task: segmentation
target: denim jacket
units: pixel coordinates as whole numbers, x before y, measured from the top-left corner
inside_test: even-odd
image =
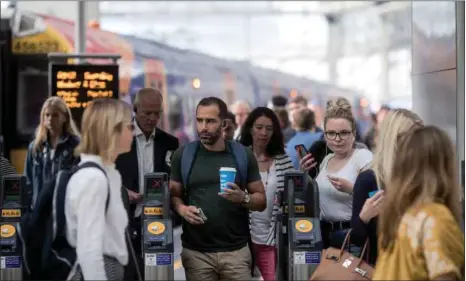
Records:
[[[79,160],[74,155],[74,150],[79,143],[79,139],[77,136],[65,135],[60,138],[53,156],[51,154],[51,148],[47,140],[44,143],[42,151],[33,151],[33,142],[30,143],[26,159],[24,176],[26,177],[27,195],[32,209],[44,185],[54,180],[59,170],[71,168]]]

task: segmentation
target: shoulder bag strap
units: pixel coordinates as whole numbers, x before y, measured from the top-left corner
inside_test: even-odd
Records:
[[[196,141],[189,143],[184,146],[181,159],[181,172],[183,187],[185,194],[187,193],[187,184],[190,172],[191,172],[195,157],[199,147],[199,141]]]
[[[235,160],[235,163],[240,179],[242,189],[247,187],[248,179],[248,162],[246,148],[241,144],[237,142],[232,141],[228,141],[228,144],[233,156]]]

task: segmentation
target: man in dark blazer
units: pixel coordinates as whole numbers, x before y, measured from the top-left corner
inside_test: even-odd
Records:
[[[137,92],[134,103],[134,107],[135,117],[133,122],[134,128],[134,138],[130,152],[120,155],[116,161],[116,167],[119,171],[122,177],[123,187],[123,195],[126,189],[127,196],[125,204],[128,212],[129,220],[130,232],[133,236],[132,241],[138,260],[139,267],[143,275],[144,263],[141,252],[141,225],[142,203],[144,188],[143,182],[144,174],[152,172],[160,172],[170,174],[170,169],[169,165],[172,153],[178,148],[179,144],[177,138],[156,127],[162,113],[163,105],[163,98],[162,94],[158,89],[150,88],[143,88]],[[136,273],[130,261],[125,280],[136,280]]]

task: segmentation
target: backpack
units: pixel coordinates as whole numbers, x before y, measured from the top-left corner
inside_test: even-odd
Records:
[[[248,162],[246,148],[241,144],[237,142],[233,141],[227,141],[227,144],[234,158],[237,172],[237,176],[240,181],[240,188],[245,188],[247,184],[248,168]],[[189,175],[190,175],[195,158],[200,145],[200,141],[195,141],[187,144],[184,147],[181,160],[181,173],[183,186],[186,196],[187,194],[187,186]]]
[[[86,162],[78,166],[75,166],[67,170],[60,170],[54,180],[44,186],[37,199],[34,209],[29,213],[22,217],[18,231],[22,244],[23,258],[23,262],[25,270],[25,280],[66,280],[70,271],[76,260],[76,250],[67,242],[66,233],[65,199],[68,183],[73,174],[81,169],[90,167],[99,169],[107,176],[104,170],[96,163],[90,162]],[[108,210],[110,195],[110,188],[107,184],[108,194],[106,201],[106,213]]]

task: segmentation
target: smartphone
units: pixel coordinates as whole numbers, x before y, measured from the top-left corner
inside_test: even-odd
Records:
[[[298,155],[301,159],[309,153],[303,144],[300,144],[295,146],[295,149]]]
[[[372,191],[368,193],[369,197],[370,198],[375,195],[378,191],[376,190],[377,191]]]
[[[198,208],[199,214],[198,213],[199,217],[201,217],[202,220],[205,221],[207,220],[207,218],[201,208]]]

